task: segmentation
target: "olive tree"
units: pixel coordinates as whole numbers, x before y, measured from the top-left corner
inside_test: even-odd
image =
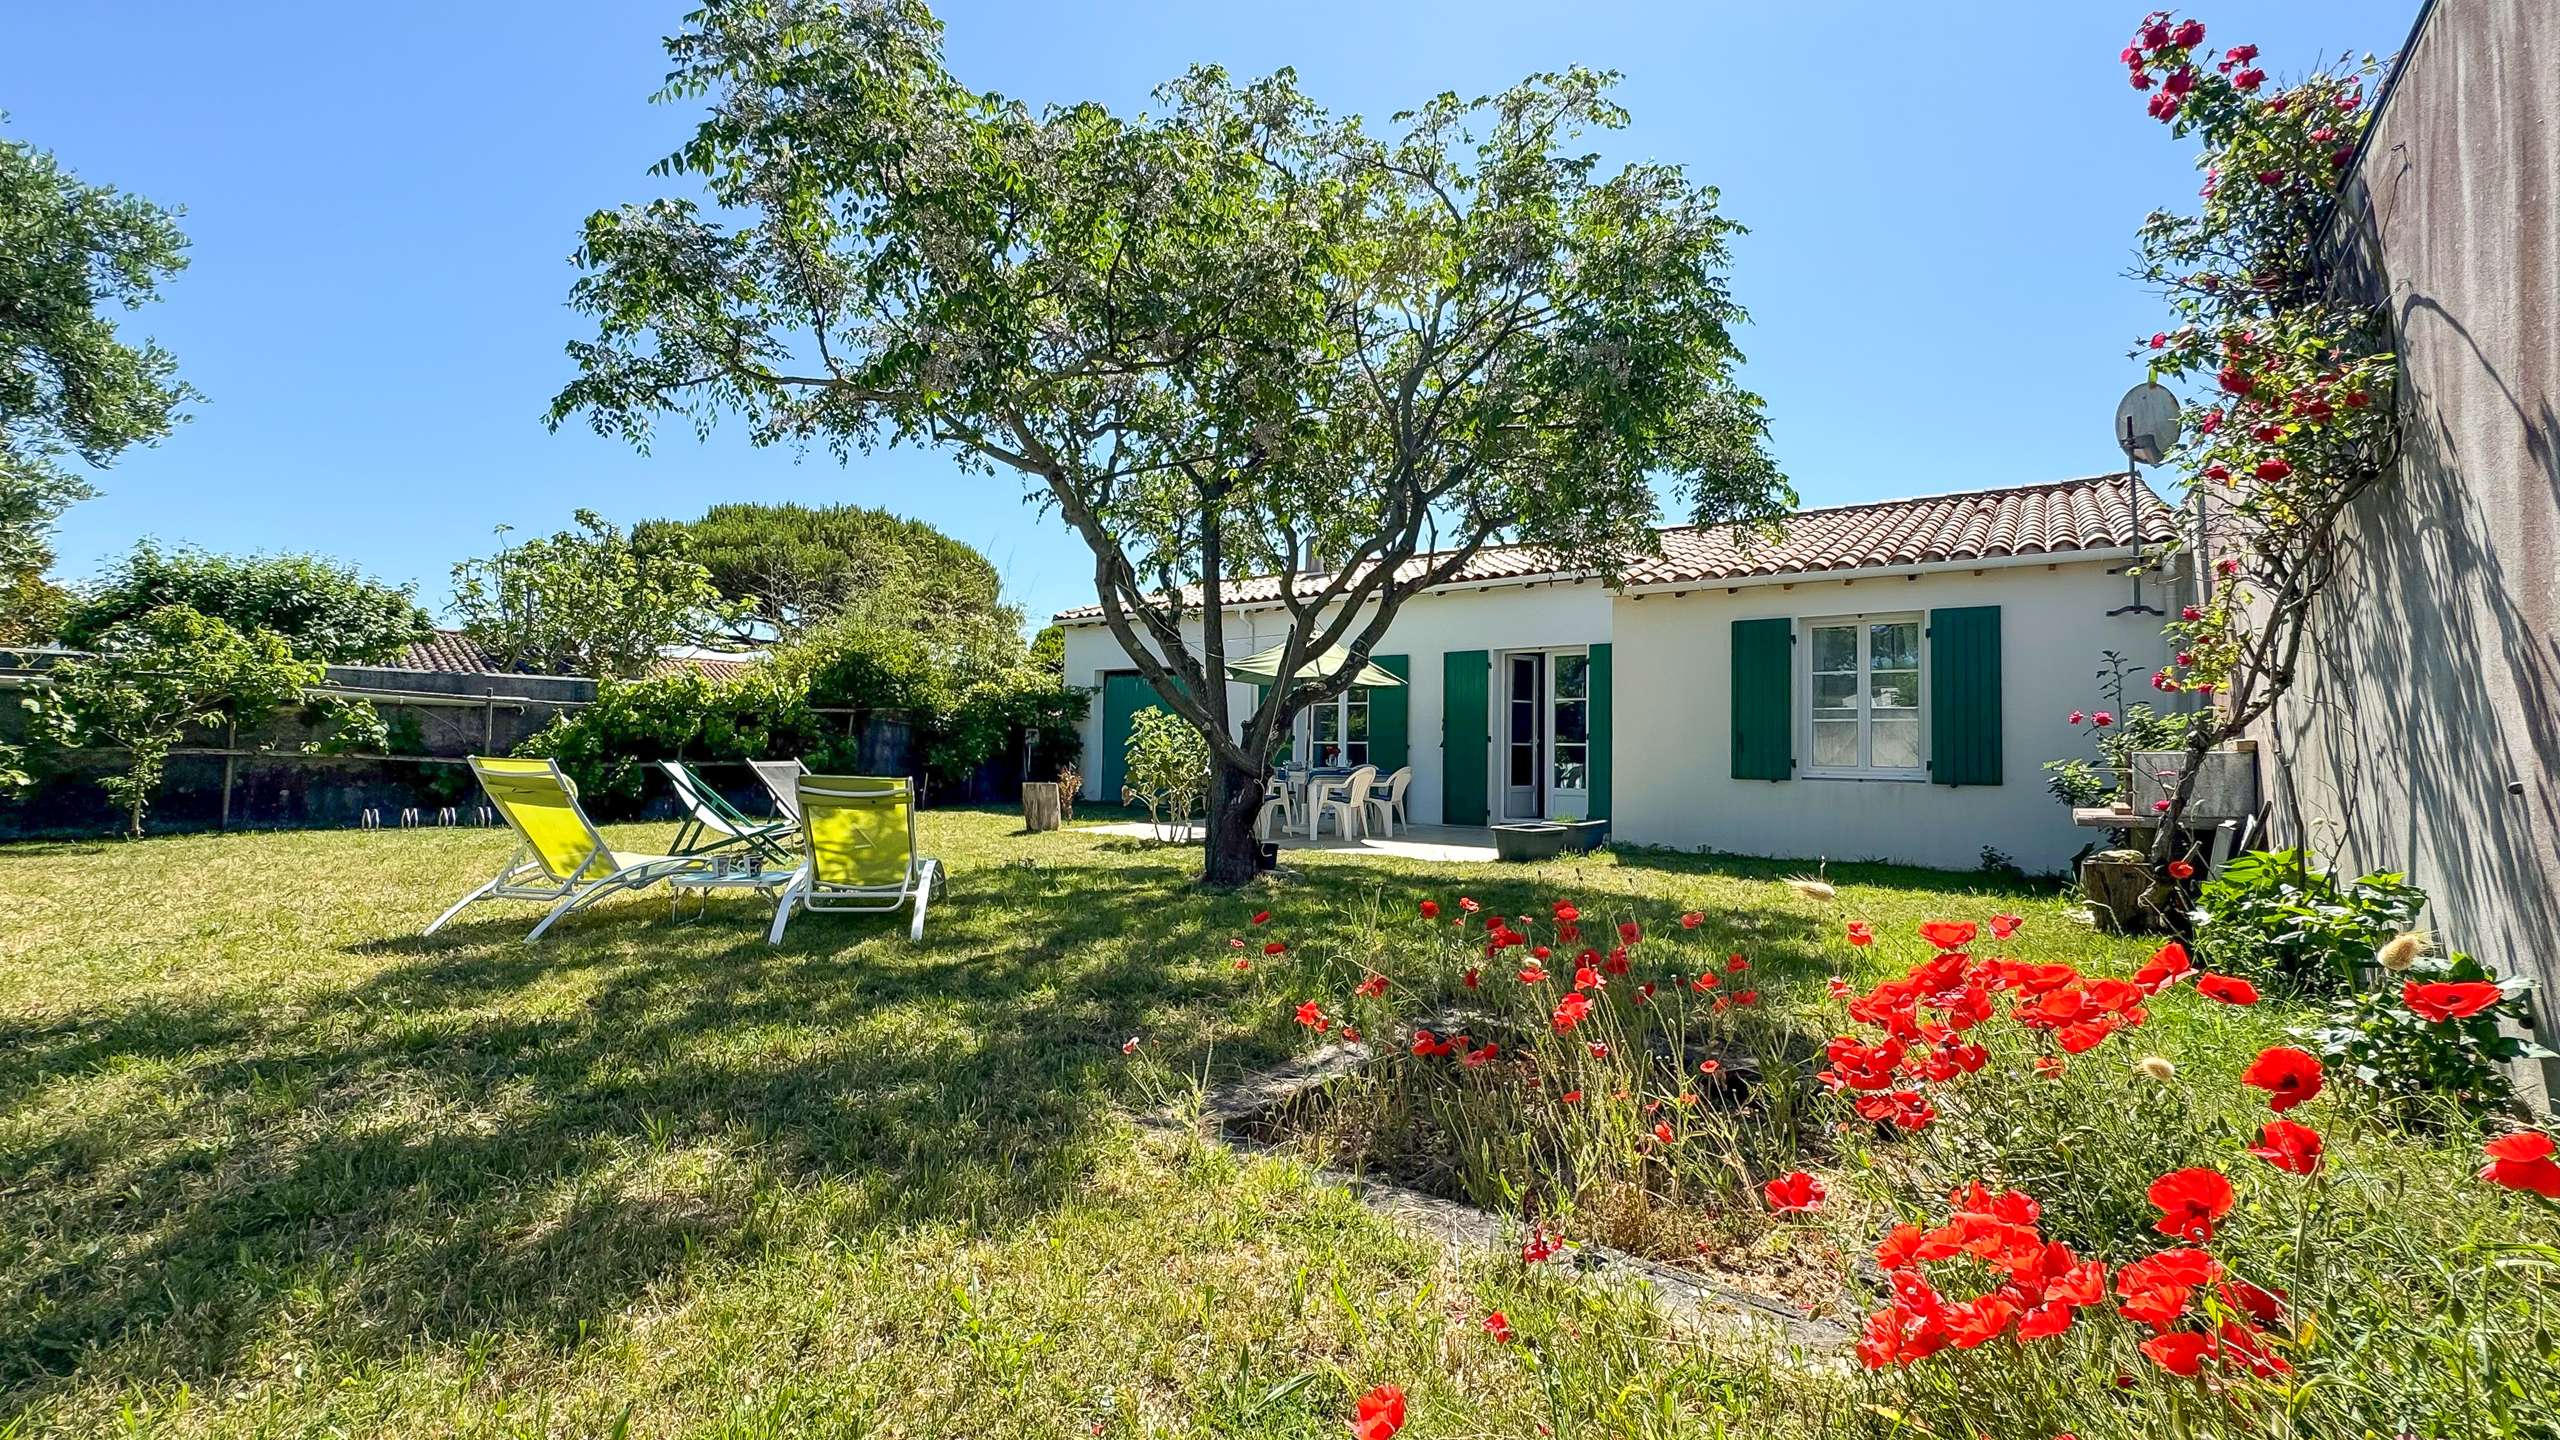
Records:
[[[964,87],[943,66],[940,25],[916,0],[709,0],[668,44],[676,68],[661,98],[708,103],[694,136],[658,169],[705,192],[601,211],[587,220],[573,302],[598,323],[552,413],[645,444],[660,417],[742,417],[754,441],[824,445],[841,458],[883,442],[935,445],[969,468],[1013,475],[1089,547],[1102,618],[1166,707],[1200,731],[1215,761],[1204,869],[1215,884],[1251,876],[1262,784],[1288,716],[1349,686],[1358,667],[1318,678],[1306,663],[1337,643],[1365,658],[1412,595],[1455,576],[1487,544],[1539,544],[1606,579],[1653,546],[1660,484],[1702,524],[1765,520],[1793,499],[1765,453],[1761,402],[1734,383],[1736,307],[1724,278],[1735,225],[1675,166],[1637,163],[1606,172],[1579,137],[1626,123],[1606,76],[1578,69],[1538,75],[1487,99],[1433,96],[1383,130],[1320,108],[1286,71],[1248,83],[1202,66],[1158,90],[1159,111],[1128,116],[1088,103],[1039,109]],[[1220,612],[1235,579],[1278,572],[1290,628],[1276,682],[1248,710],[1230,699]]]

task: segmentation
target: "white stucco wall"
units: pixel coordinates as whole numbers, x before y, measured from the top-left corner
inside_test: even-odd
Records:
[[[1909,576],[1889,574],[1615,598],[1594,582],[1520,585],[1425,595],[1408,602],[1378,652],[1410,656],[1411,816],[1435,824],[1442,815],[1442,656],[1446,651],[1613,644],[1613,838],[1629,842],[1812,859],[1874,859],[1966,870],[1992,845],[2032,871],[2059,870],[2096,832],[2076,829],[2045,789],[2044,761],[2091,751],[2065,717],[2100,705],[2095,676],[2102,650],[2117,649],[2135,667],[2128,699],[2151,698],[2142,678],[2168,658],[2158,617],[2106,615],[2129,600],[2129,581],[2109,563],[2037,563]],[[1884,614],[1973,605],[2002,606],[2003,784],[1952,788],[1919,781],[1796,779],[1782,783],[1731,778],[1730,623],[1736,619]],[[1131,667],[1106,626],[1070,625],[1065,632],[1068,682],[1099,689],[1103,673]],[[1227,650],[1240,657],[1285,637],[1286,612],[1264,609],[1231,616]],[[1088,799],[1099,800],[1101,707],[1097,700],[1084,726]],[[1250,687],[1234,686],[1229,699],[1239,717],[1253,701]],[[2148,603],[2175,604],[2146,580]]]
[[[1613,609],[1610,594],[1596,582],[1521,585],[1425,594],[1405,602],[1377,653],[1410,657],[1409,725],[1414,776],[1406,811],[1418,823],[1438,823],[1442,816],[1441,745],[1443,654],[1448,651],[1517,649],[1608,643]],[[1065,627],[1066,679],[1098,691],[1083,728],[1087,800],[1100,800],[1099,764],[1090,758],[1099,748],[1102,717],[1098,692],[1104,672],[1133,668],[1107,627],[1098,623]],[[1228,654],[1238,658],[1286,639],[1289,619],[1286,610],[1268,609],[1231,615],[1227,639]],[[1232,712],[1243,716],[1254,699],[1251,687],[1230,686]],[[1201,629],[1196,621],[1185,624],[1185,642],[1196,645]]]
[[[2127,699],[2154,698],[2145,677],[2168,658],[2159,617],[2106,615],[2129,601],[2129,581],[2103,564],[2038,564],[2005,568],[1698,591],[1620,599],[1614,620],[1615,838],[1637,842],[1761,855],[1844,861],[1878,859],[1961,870],[1975,867],[1986,844],[2005,852],[2030,871],[2059,871],[2097,832],[2077,829],[2045,788],[2044,761],[2092,752],[2066,719],[2072,710],[2102,708],[2094,677],[2103,650],[2119,650],[2135,667]],[[1921,781],[1862,779],[1737,780],[1731,777],[1731,621],[1766,617],[1815,618],[1980,605],[2001,606],[2003,781],[1998,786],[1952,787]],[[2163,605],[2159,585],[2145,582],[2146,601]],[[1801,734],[1805,708],[1800,691],[1792,708]]]

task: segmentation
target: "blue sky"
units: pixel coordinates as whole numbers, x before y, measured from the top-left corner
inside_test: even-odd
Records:
[[[452,563],[490,549],[492,525],[555,530],[582,504],[620,521],[689,514],[718,499],[855,500],[919,516],[987,552],[1035,616],[1090,599],[1089,557],[1009,479],[966,476],[934,452],[885,451],[850,463],[748,447],[733,429],[699,445],[679,426],[647,456],[582,432],[548,433],[539,416],[568,371],[560,346],[585,328],[564,306],[578,224],[590,210],[659,193],[645,170],[691,127],[689,110],[647,104],[685,0],[472,5],[72,4],[18,7],[0,54],[0,102],[10,135],[51,149],[84,176],[185,208],[193,264],[134,325],[168,345],[207,400],[172,439],[123,459],[61,527],[63,570],[82,576],[144,535],[224,549],[308,549],[348,558],[442,606]],[[942,3],[951,65],[966,82],[1038,102],[1095,99],[1128,109],[1195,60],[1254,75],[1290,64],[1316,97],[1376,119],[1443,89],[1476,94],[1570,62],[1620,70],[1633,127],[1598,143],[1612,157],[1680,162],[1753,231],[1738,244],[1734,288],[1750,312],[1745,380],[1769,399],[1777,454],[1808,505],[2059,478],[2119,464],[2107,431],[2115,397],[2143,374],[2124,352],[2161,314],[2123,274],[2146,210],[2192,196],[2190,156],[2143,114],[2114,57],[2144,6],[2067,0],[1913,6],[1816,0],[1787,4],[1021,4]],[[2339,50],[2387,52],[2402,41],[2417,0],[2234,0],[2203,13],[2216,42],[2257,41],[2280,76]]]

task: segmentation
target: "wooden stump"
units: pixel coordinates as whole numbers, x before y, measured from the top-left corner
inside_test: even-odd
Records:
[[[2100,851],[2081,863],[2081,887],[2097,926],[2113,934],[2155,933],[2169,928],[2169,918],[2161,907],[2174,898],[2152,872],[2146,852],[2132,849]]]
[[[1053,782],[1028,782],[1022,786],[1022,798],[1024,827],[1027,832],[1043,832],[1060,829],[1062,818],[1060,785]]]

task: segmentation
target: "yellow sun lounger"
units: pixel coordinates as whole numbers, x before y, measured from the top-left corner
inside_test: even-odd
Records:
[[[794,786],[803,840],[803,861],[782,892],[768,936],[769,943],[778,945],[794,910],[891,912],[912,905],[910,940],[921,940],[928,903],[942,882],[939,862],[918,854],[912,789],[908,779],[802,774]]]
[[[534,942],[566,914],[610,894],[639,890],[675,875],[708,867],[714,860],[703,856],[668,856],[616,852],[609,847],[580,807],[572,784],[551,759],[472,758],[468,761],[488,796],[520,841],[501,874],[455,902],[422,932],[430,936],[472,903],[491,898],[548,901],[553,907],[525,938]]]

